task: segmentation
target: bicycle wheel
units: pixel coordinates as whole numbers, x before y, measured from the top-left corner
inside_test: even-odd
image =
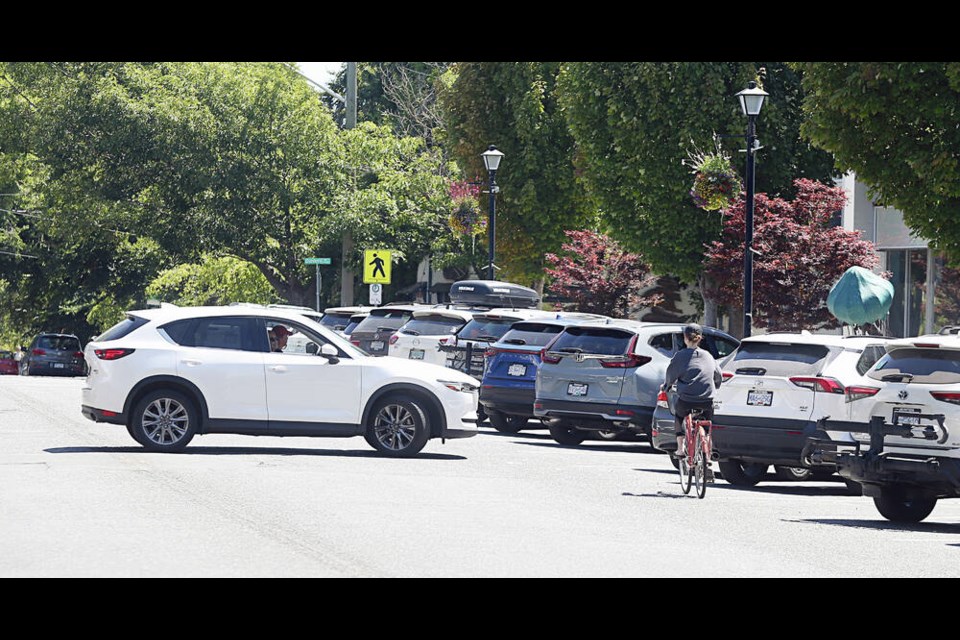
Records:
[[[705,496],[707,480],[706,477],[706,466],[708,463],[704,454],[704,442],[702,437],[698,430],[696,440],[694,458],[694,479],[696,486],[697,497],[701,499]]]
[[[689,455],[683,455],[679,457],[678,469],[680,476],[680,482],[681,488],[684,494],[688,494],[690,490],[693,477],[693,468],[689,465]],[[688,417],[685,425],[686,433],[690,434],[691,425]],[[691,445],[689,437],[686,438],[687,452]]]

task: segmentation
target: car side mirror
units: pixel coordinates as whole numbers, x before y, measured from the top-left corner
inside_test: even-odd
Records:
[[[305,348],[307,353],[315,356],[318,352],[319,348],[317,344],[313,342],[309,342]]]
[[[320,355],[327,358],[330,364],[337,364],[339,361],[339,354],[337,348],[330,344],[325,344],[320,347]]]

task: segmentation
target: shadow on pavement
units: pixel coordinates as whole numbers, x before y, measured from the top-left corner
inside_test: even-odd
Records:
[[[924,522],[911,524],[907,523],[896,523],[885,520],[880,515],[878,520],[826,519],[784,519],[784,522],[822,524],[861,529],[908,531],[928,533],[939,533],[957,535],[960,531],[960,524],[928,523]],[[960,546],[960,544],[952,544],[948,546]]]
[[[516,442],[522,445],[555,449],[556,448],[585,451],[624,452],[663,455],[659,451],[652,448],[649,444],[625,442],[619,443],[610,443],[606,441],[585,441],[583,445],[569,446],[560,444],[547,437],[545,442]]]
[[[187,447],[184,451],[173,454],[167,453],[151,452],[141,447],[64,447],[45,449],[47,453],[59,454],[68,453],[122,453],[166,455],[253,455],[298,456],[342,457],[363,458],[394,459],[371,450],[367,451],[358,450],[354,451],[289,448],[282,448],[193,446]],[[406,460],[467,460],[465,456],[422,452],[416,456]]]

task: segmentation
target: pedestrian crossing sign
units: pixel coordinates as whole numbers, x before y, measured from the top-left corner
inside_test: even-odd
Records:
[[[365,250],[363,277],[363,284],[391,284],[391,250],[376,249],[372,250]]]

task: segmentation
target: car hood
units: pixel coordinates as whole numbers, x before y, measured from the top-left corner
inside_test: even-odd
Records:
[[[398,377],[419,378],[432,381],[442,380],[467,383],[479,386],[481,382],[473,377],[454,369],[430,363],[389,356],[375,358],[375,365]]]

